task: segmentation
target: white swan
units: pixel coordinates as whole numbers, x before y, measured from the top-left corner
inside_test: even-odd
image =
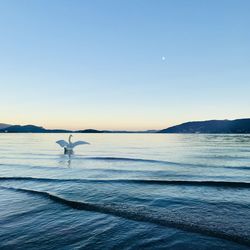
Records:
[[[60,145],[60,146],[64,148],[64,154],[69,154],[73,153],[73,148],[79,145],[90,144],[90,143],[83,141],[77,141],[73,143],[72,144],[71,137],[72,137],[74,136],[70,135],[67,143],[65,140],[59,140],[55,142]]]

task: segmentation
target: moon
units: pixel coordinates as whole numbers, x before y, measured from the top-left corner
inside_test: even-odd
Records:
[[[163,60],[161,61],[163,61],[167,60],[166,59],[165,55],[164,57],[163,55],[161,59]]]

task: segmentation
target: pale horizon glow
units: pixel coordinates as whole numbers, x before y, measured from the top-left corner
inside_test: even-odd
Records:
[[[249,28],[250,18],[249,14],[250,2],[246,0],[200,1],[196,0],[158,1],[139,1],[135,0],[121,1],[112,0],[70,1],[63,0],[25,1],[0,1],[0,29],[1,33],[0,48],[0,123],[17,124],[32,124],[49,128],[69,129],[136,130],[161,129],[189,121],[221,119],[237,119],[250,117],[250,70],[250,33]]]

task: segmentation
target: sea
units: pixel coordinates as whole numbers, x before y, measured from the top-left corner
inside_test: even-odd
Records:
[[[250,249],[250,135],[246,134],[102,134],[73,134],[72,140],[84,140],[91,144],[78,146],[72,155],[64,155],[63,150],[55,142],[62,139],[68,140],[69,134],[6,134],[0,134],[0,249],[181,249]]]

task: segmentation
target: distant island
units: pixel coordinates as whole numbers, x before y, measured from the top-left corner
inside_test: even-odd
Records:
[[[76,130],[72,131],[74,130],[56,129],[47,129],[39,126],[31,125],[23,125],[25,126],[17,125],[9,125],[1,123],[0,124],[0,133],[150,133],[157,132],[156,130],[142,131],[127,131],[119,130],[115,131],[111,130],[100,130],[92,129]]]
[[[188,122],[175,126],[171,127],[158,131],[158,133],[228,133],[239,133],[250,133],[250,118],[245,118],[247,119],[227,120],[218,120],[200,121]]]
[[[201,133],[206,134],[210,133],[223,134],[223,133],[228,134],[239,134],[250,133],[250,118],[244,118],[246,119],[228,120],[219,120],[199,121],[195,121],[183,123],[182,124],[166,128],[167,129],[157,130],[135,131],[123,131],[103,130],[89,129],[79,130],[71,131],[73,130],[55,129],[45,129],[45,128],[33,125],[23,125],[25,126],[17,125],[12,125],[0,123],[0,133]]]
[[[83,133],[102,133],[102,131],[95,130],[93,129],[89,129],[76,131],[60,129],[46,129],[42,127],[33,125],[23,125],[25,126],[17,125],[10,125],[6,127],[0,129],[0,133],[76,133],[74,132]]]

